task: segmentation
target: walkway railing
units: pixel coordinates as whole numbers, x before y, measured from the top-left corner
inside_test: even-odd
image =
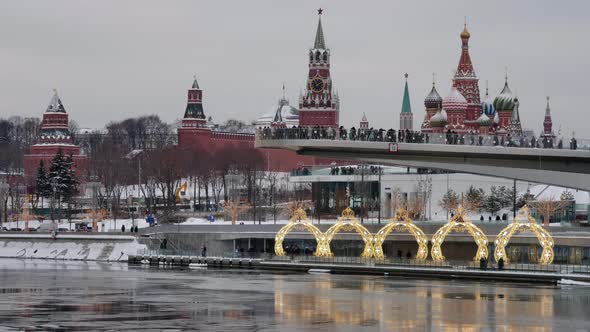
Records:
[[[318,257],[311,255],[299,255],[277,256],[270,253],[232,253],[227,252],[223,253],[207,254],[207,257],[221,259],[258,259],[269,262],[278,262],[298,264],[352,265],[365,266],[402,267],[420,269],[424,268],[437,269],[462,270],[477,270],[481,269],[480,262],[460,260],[451,260],[441,261],[392,258],[378,259],[346,256]],[[579,264],[563,263],[557,263],[546,265],[542,265],[531,263],[506,263],[501,270],[506,271],[541,273],[577,274],[590,275],[590,262],[585,261]],[[138,256],[174,256],[205,257],[199,252],[193,251],[167,250],[158,249],[160,250],[138,250]],[[499,270],[496,262],[490,261],[486,266],[486,270]]]
[[[524,136],[502,135],[498,134],[492,135],[484,135],[469,133],[457,133],[453,132],[443,133],[427,133],[416,131],[398,131],[391,129],[367,129],[320,127],[299,127],[293,128],[268,127],[258,129],[256,135],[257,140],[326,140],[349,141],[384,142],[392,143],[441,144],[459,145],[513,147],[527,148],[581,150],[590,150],[590,140],[586,139],[559,137],[544,137]]]

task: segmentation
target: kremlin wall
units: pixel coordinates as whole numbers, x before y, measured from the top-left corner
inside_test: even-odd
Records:
[[[480,99],[479,80],[475,72],[469,52],[469,40],[471,36],[466,25],[460,34],[461,46],[460,60],[448,94],[444,99],[439,95],[434,82],[430,92],[424,100],[425,110],[421,131],[425,133],[465,133],[521,136],[523,132],[520,120],[518,98],[510,91],[507,74],[504,87],[495,99],[490,98],[487,87],[483,103]],[[336,128],[340,126],[339,120],[340,104],[338,95],[334,90],[330,72],[330,49],[326,47],[321,18],[322,11],[318,10],[319,16],[314,43],[308,54],[309,59],[306,89],[299,97],[298,108],[292,107],[284,96],[279,101],[274,113],[265,114],[256,121],[257,128],[268,127],[319,126]],[[217,131],[208,125],[203,104],[203,92],[195,78],[188,92],[186,109],[178,132],[178,148],[196,153],[201,151],[216,152],[229,148],[254,149],[255,134]],[[80,153],[80,147],[73,143],[68,130],[68,115],[56,91],[43,117],[41,139],[25,157],[25,173],[28,183],[33,179],[41,159],[47,166],[60,148],[65,155],[72,155],[77,174],[87,174],[88,158]],[[287,172],[303,165],[329,165],[332,160],[297,155],[294,151],[270,149],[257,149],[262,153],[266,170]],[[410,107],[407,74],[400,120],[400,130],[413,130],[413,114]],[[554,137],[548,98],[544,121],[542,137]],[[360,127],[369,128],[365,115]],[[83,176],[79,180],[85,182]]]

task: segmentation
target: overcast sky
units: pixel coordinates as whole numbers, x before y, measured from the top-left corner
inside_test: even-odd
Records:
[[[505,65],[509,67],[509,85],[518,93],[524,127],[539,131],[542,127],[546,96],[550,95],[555,132],[562,125],[564,136],[576,131],[581,137],[588,125],[590,70],[588,34],[590,30],[590,1],[514,1],[279,1],[16,1],[0,1],[0,116],[41,116],[56,87],[68,112],[83,127],[100,128],[110,121],[146,114],[157,114],[169,123],[182,117],[186,102],[186,92],[195,73],[204,92],[204,111],[218,122],[233,118],[250,121],[267,112],[282,94],[281,87],[285,83],[291,104],[297,104],[299,90],[305,85],[308,50],[312,45],[317,24],[317,7],[324,7],[323,24],[327,45],[332,51],[332,79],[341,99],[341,124],[357,125],[364,111],[373,126],[398,127],[405,72],[409,73],[410,94],[415,126],[419,126],[424,116],[423,99],[431,88],[432,73],[436,72],[437,88],[443,97],[448,93],[452,74],[457,65],[460,52],[459,35],[466,15],[471,34],[470,51],[483,94],[488,80],[491,94],[498,95],[503,85]]]

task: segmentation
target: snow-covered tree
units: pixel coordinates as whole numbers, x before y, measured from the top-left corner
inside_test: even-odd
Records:
[[[575,198],[573,192],[566,190],[567,191],[563,191],[560,196],[560,200],[565,201],[571,201],[575,200]]]
[[[37,171],[36,180],[35,192],[36,200],[34,201],[38,202],[40,198],[47,198],[51,196],[52,190],[49,181],[47,173],[45,169],[44,161],[41,160]]]
[[[51,196],[57,200],[57,207],[59,211],[61,208],[61,203],[64,202],[70,203],[72,197],[76,194],[78,181],[77,181],[73,167],[73,161],[72,156],[65,157],[60,149],[52,161],[47,178],[52,191]]]

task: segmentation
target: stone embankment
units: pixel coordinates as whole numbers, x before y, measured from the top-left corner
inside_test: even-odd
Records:
[[[113,235],[60,234],[54,238],[49,234],[30,234],[21,233],[17,234],[0,234],[0,257],[7,258],[41,259],[81,260],[104,261],[127,261],[130,255],[134,255],[141,249],[146,249],[145,245],[138,243],[135,236]]]

